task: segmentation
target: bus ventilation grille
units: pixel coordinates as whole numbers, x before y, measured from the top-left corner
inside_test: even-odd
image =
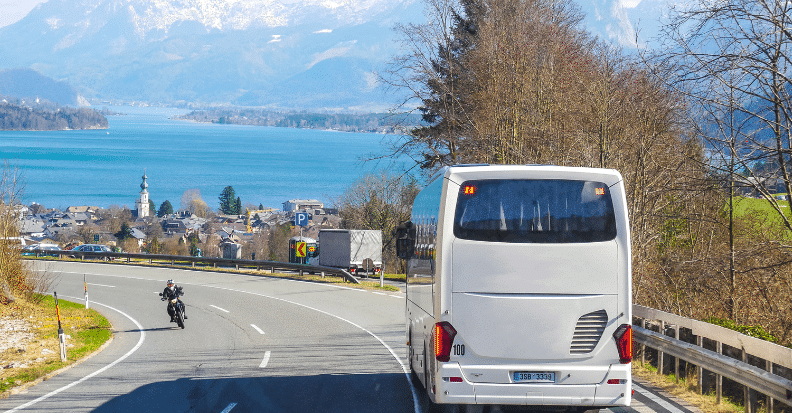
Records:
[[[598,343],[602,335],[608,321],[606,310],[599,310],[580,317],[576,325],[569,354],[584,354],[592,352]]]

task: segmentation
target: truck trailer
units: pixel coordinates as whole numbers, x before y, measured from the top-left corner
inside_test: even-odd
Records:
[[[366,259],[370,259],[369,270],[373,270],[375,275],[379,275],[382,267],[382,232],[377,230],[332,229],[320,230],[318,235],[319,253],[318,259],[319,265],[347,269],[352,275],[356,275],[362,271],[366,271]]]

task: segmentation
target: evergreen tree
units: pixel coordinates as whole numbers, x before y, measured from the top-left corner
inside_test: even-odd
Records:
[[[147,248],[148,253],[153,254],[158,254],[162,248],[157,237],[154,237],[148,245]]]
[[[149,200],[149,214],[153,214],[156,210],[156,205],[150,198]]]
[[[119,241],[123,241],[130,238],[133,238],[131,227],[127,224],[129,223],[123,222],[125,223],[122,223],[120,231],[114,234],[114,235]]]
[[[171,204],[168,200],[165,200],[161,205],[157,213],[157,217],[162,217],[166,215],[172,214],[174,213],[173,208]]]
[[[238,199],[232,186],[226,186],[221,193],[218,199],[220,203],[219,209],[221,213],[227,215],[238,214],[238,210],[236,204],[236,199]]]
[[[242,206],[240,197],[237,197],[234,206],[234,214],[238,214],[237,215],[241,214]]]
[[[480,0],[461,0],[462,14],[454,12],[451,39],[446,39],[437,46],[437,57],[431,61],[433,73],[426,81],[428,95],[422,99],[422,105],[418,108],[422,114],[422,120],[427,125],[414,128],[410,133],[413,137],[413,143],[431,147],[422,153],[424,159],[421,163],[422,168],[433,169],[441,166],[459,163],[465,160],[464,155],[461,150],[466,144],[465,139],[474,135],[470,120],[473,104],[471,96],[475,82],[473,70],[468,67],[467,56],[475,47],[479,23],[484,17],[485,7]]]

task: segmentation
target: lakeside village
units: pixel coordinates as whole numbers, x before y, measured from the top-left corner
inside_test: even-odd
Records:
[[[324,208],[324,204],[317,200],[306,200],[294,199],[283,202],[283,210],[269,209],[248,210],[242,215],[211,214],[207,217],[200,217],[188,211],[180,211],[158,217],[155,211],[150,211],[146,178],[144,174],[140,195],[136,202],[135,210],[124,208],[105,209],[93,206],[72,206],[63,211],[56,209],[45,209],[42,205],[19,206],[16,211],[18,223],[20,243],[24,246],[54,244],[65,251],[83,244],[101,244],[110,246],[113,250],[132,253],[142,252],[175,255],[185,255],[245,259],[288,261],[288,239],[301,234],[307,238],[316,238],[320,229],[334,229],[340,227],[341,220],[336,209]],[[295,215],[298,211],[308,214],[308,224],[300,228],[294,228]]]

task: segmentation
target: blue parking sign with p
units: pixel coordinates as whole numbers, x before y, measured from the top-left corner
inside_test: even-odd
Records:
[[[303,212],[301,213],[296,213],[295,216],[295,225],[298,226],[304,226],[308,225],[308,214]]]

